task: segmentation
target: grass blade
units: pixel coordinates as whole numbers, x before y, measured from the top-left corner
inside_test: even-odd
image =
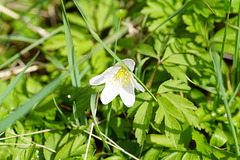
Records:
[[[224,104],[225,109],[227,114],[228,121],[230,125],[232,133],[233,139],[234,139],[235,149],[236,155],[239,156],[239,151],[238,140],[236,134],[236,133],[233,122],[232,123],[232,119],[229,107],[229,102],[228,104],[225,92],[223,80],[220,66],[217,55],[217,53],[214,49],[213,51],[212,56],[213,61],[216,74],[218,81],[220,91]],[[211,50],[210,51],[211,53]]]
[[[239,81],[239,75],[240,77],[239,72],[239,49],[240,33],[240,29],[237,30],[235,45],[235,50],[233,62],[232,78],[232,89],[234,90],[236,85]],[[237,25],[239,29],[240,26],[240,2],[239,4],[238,18]]]
[[[39,103],[55,89],[60,83],[63,79],[65,79],[68,74],[67,73],[63,73],[47,85],[36,94],[30,98],[30,100],[24,104],[19,107],[7,117],[0,122],[0,133],[2,132],[8,127],[16,121],[28,113],[33,107],[35,105]]]
[[[68,56],[69,68],[71,76],[72,82],[73,87],[77,88],[81,86],[79,76],[79,74],[77,62],[74,47],[72,37],[70,29],[70,27],[66,14],[66,12],[63,1],[61,0],[62,6],[62,14],[64,26],[65,32],[66,43]]]
[[[234,99],[237,95],[240,89],[240,82],[239,82],[234,92],[234,93],[229,102],[229,106],[233,101]]]
[[[53,101],[58,111],[62,117],[65,123],[67,124],[67,118],[66,117],[61,110],[58,105],[54,97],[53,92],[52,95]]]
[[[0,69],[2,69],[3,68],[17,59],[22,55],[27,52],[41,44],[48,39],[58,33],[62,30],[62,26],[60,27],[59,27],[48,35],[48,36],[42,38],[38,40],[22,50],[18,53],[16,54],[4,63],[0,65]]]
[[[223,40],[222,45],[220,59],[220,66],[222,66],[222,63],[224,51],[225,46],[226,38],[227,31],[229,22],[229,17],[231,6],[232,0],[230,0],[228,11],[226,23],[225,28]]]
[[[8,41],[19,41],[29,43],[33,43],[37,41],[38,40],[30,38],[19,36],[10,36],[12,35],[8,36],[0,35],[0,39],[2,39]]]
[[[76,104],[74,100],[73,105],[73,115],[75,122],[78,127],[80,127],[79,121],[77,116],[76,109]]]
[[[31,65],[36,58],[39,54],[37,53],[32,59],[20,73],[15,77],[12,81],[3,91],[0,95],[0,106],[5,99],[11,92],[17,84],[18,82],[23,76],[25,72]]]

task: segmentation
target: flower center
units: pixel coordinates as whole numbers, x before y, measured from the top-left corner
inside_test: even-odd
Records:
[[[120,86],[120,87],[124,86],[126,87],[129,82],[130,84],[130,73],[123,67],[121,67],[111,81],[116,86]]]

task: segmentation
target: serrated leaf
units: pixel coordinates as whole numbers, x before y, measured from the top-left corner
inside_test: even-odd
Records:
[[[180,110],[181,110],[182,113],[189,124],[200,129],[198,116],[197,116],[195,112],[191,111],[194,110],[196,110],[196,107],[192,104],[194,103],[192,103],[185,98],[175,94],[169,93],[165,94],[162,94],[162,96],[169,100],[172,104]]]
[[[62,139],[61,137],[61,141],[58,143],[58,148],[61,148],[67,143],[71,140],[73,140],[76,136],[81,134],[83,129],[87,128],[85,127],[87,126],[82,126],[84,125],[80,126],[79,128],[76,128],[67,133]]]
[[[165,62],[177,64],[183,65],[190,66],[196,65],[196,61],[194,55],[190,54],[174,54],[170,56],[165,60]]]
[[[216,16],[216,18],[225,18],[226,14],[227,6],[225,2],[221,0],[205,0],[203,1],[197,1],[195,5],[193,5],[193,10],[198,14],[200,14],[206,18],[210,18],[208,17],[213,14],[213,11]],[[234,7],[234,5],[231,6]]]
[[[158,93],[171,92],[177,92],[175,91],[181,92],[179,91],[183,92],[187,92],[191,90],[191,87],[188,86],[187,83],[186,83],[181,80],[171,79],[167,81],[166,81],[160,85],[158,89]]]
[[[137,112],[138,109],[142,104],[143,103],[146,101],[149,101],[151,97],[147,92],[142,92],[144,93],[141,93],[137,95],[136,94],[136,99],[134,105],[130,108],[127,110],[128,115],[126,116],[131,117]]]
[[[197,109],[195,105],[194,107],[194,104],[185,98],[180,96],[180,95],[175,94],[171,93],[165,93],[167,94],[163,94],[161,95],[167,99],[178,108],[180,109],[182,108],[186,108],[190,109],[195,110]]]
[[[60,140],[61,140],[62,137],[61,136],[59,133],[50,133],[52,134],[48,135],[46,139],[44,144],[45,146],[50,148],[54,150],[56,150]],[[43,149],[44,158],[47,159],[52,159],[52,156],[54,153],[50,151],[45,149],[44,151]]]
[[[139,107],[139,108],[134,117],[133,123],[133,127],[136,129],[135,133],[136,139],[137,137],[137,142],[140,144],[142,144],[144,140],[149,129],[149,123],[151,118],[152,112],[152,108],[151,104],[146,101]]]
[[[180,108],[180,109],[184,115],[185,118],[189,124],[194,126],[195,127],[199,129],[201,129],[200,125],[199,124],[199,119],[195,112],[189,109],[185,108]]]
[[[157,117],[158,116],[161,109],[162,107],[164,110],[165,116],[169,115],[169,114],[181,121],[183,122],[185,121],[183,116],[181,112],[179,111],[177,107],[172,104],[169,100],[164,97],[157,97],[158,102],[159,106],[158,110],[157,111],[157,115],[156,113],[155,122],[156,120],[156,119],[157,118],[158,122],[161,117]]]
[[[87,145],[85,145],[87,144],[83,145],[84,141],[85,143],[86,137],[80,134],[81,135],[73,136],[75,137],[71,139],[64,145],[63,146],[57,153],[55,157],[55,160],[70,158],[70,157],[84,154],[86,150]],[[90,150],[92,150],[92,146],[90,144]]]
[[[215,19],[211,18],[206,19],[201,16],[200,16],[195,13],[191,14],[187,15],[183,15],[182,17],[185,24],[187,24],[186,30],[187,29],[190,33],[194,33],[196,34],[195,41],[198,43],[202,43],[205,47],[206,45],[206,41],[205,37],[209,35],[205,35],[205,33],[208,34],[208,31],[212,30],[214,27],[214,20]],[[208,25],[207,30],[207,32],[205,32],[205,23],[209,24]]]
[[[143,44],[141,45],[136,49],[137,51],[138,52],[143,55],[149,56],[154,58],[159,59],[159,58],[151,46],[147,44]]]
[[[182,129],[179,123],[174,117],[169,114],[170,115],[166,115],[165,118],[165,130],[166,136],[170,138],[171,140],[171,141],[175,147],[177,147],[179,139],[180,139],[180,134],[182,130]]]
[[[36,145],[30,145],[26,150],[22,150],[17,156],[16,159],[21,160],[29,160],[34,159],[33,156],[36,151]]]
[[[156,1],[149,1],[147,2],[147,6],[143,8],[143,9],[141,12],[148,15],[152,18],[156,18],[156,20],[151,20],[148,25],[149,25],[149,30],[152,31],[163,22],[168,18],[168,24],[163,26],[161,26],[161,32],[168,32],[171,28],[175,27],[178,20],[180,20],[176,17],[173,17],[178,15],[181,11],[181,9],[179,9],[182,5],[182,1],[180,0],[170,0],[172,1],[166,0],[158,0]],[[172,18],[171,16],[173,15],[174,15]],[[168,17],[171,17],[171,21],[170,18]]]
[[[165,68],[170,75],[175,79],[180,79],[185,82],[187,82],[187,80],[185,76],[186,75],[185,70],[183,67],[181,67],[178,65],[171,63],[163,63],[164,68]]]

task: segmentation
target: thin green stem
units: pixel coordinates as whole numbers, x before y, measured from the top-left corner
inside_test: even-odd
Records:
[[[80,6],[77,0],[73,0],[73,1],[79,10],[88,28],[90,32],[93,36],[106,50],[110,55],[120,63],[123,67],[129,71],[140,84],[150,95],[157,103],[157,99],[156,98],[151,92],[142,82],[134,73],[130,70],[129,69],[121,60],[111,49],[107,46],[93,30],[89,24],[87,19],[84,13],[82,8]]]
[[[213,60],[215,68],[215,70],[216,72],[219,85],[219,87],[222,97],[224,104],[225,109],[227,114],[228,121],[230,125],[234,141],[235,147],[236,156],[239,156],[239,151],[238,140],[237,138],[235,129],[233,123],[230,110],[229,107],[229,102],[228,104],[225,92],[223,80],[221,72],[221,70],[217,55],[216,51],[213,51],[212,56],[213,56]],[[211,53],[211,50],[210,51]]]
[[[229,17],[231,6],[232,0],[230,0],[228,11],[227,18],[226,22],[227,22],[225,26],[225,29],[223,39],[221,51],[220,60],[220,68],[222,65],[223,57],[225,45],[226,40],[227,28],[228,30]]]
[[[237,82],[239,82],[239,77],[240,75],[238,75],[239,73],[238,74],[239,68],[238,69],[239,65],[239,49],[240,33],[240,29],[237,30],[235,45],[235,50],[233,62],[233,66],[232,79],[232,89],[235,89],[236,83]],[[240,26],[240,10],[238,13],[238,22],[237,24],[239,28]],[[240,9],[240,1],[239,3],[239,11]]]
[[[240,82],[239,82],[234,92],[234,93],[229,102],[229,106],[233,101],[234,99],[237,95],[240,89]]]
[[[105,133],[106,137],[108,135],[109,121],[110,123],[111,114],[112,102],[108,104],[108,109],[106,122]]]

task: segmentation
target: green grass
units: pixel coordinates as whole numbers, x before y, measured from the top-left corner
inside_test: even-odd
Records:
[[[34,0],[22,1],[8,0],[0,4],[20,15],[20,19],[12,19],[12,13],[0,10],[0,22],[4,28],[0,33],[0,74],[3,78],[0,82],[0,159],[57,159],[61,158],[88,159],[193,159],[239,159],[240,101],[239,93],[240,87],[239,51],[240,6],[238,2],[230,0],[226,1],[169,0],[127,1],[111,0],[101,1],[96,0],[88,1],[81,0],[49,2],[41,0],[36,3]],[[119,96],[107,105],[102,104],[99,98],[105,84],[90,87],[89,80],[93,77],[100,74],[118,62],[123,65],[145,89],[144,93],[135,90],[135,104],[131,107],[126,107]],[[136,63],[135,69],[132,73],[121,60],[131,57]],[[44,36],[38,31],[28,26],[35,26],[48,32],[48,36]],[[17,76],[13,74],[19,67],[24,68]],[[25,75],[26,69],[38,66],[36,71],[28,71]],[[5,76],[6,72],[11,75],[9,79]]]

